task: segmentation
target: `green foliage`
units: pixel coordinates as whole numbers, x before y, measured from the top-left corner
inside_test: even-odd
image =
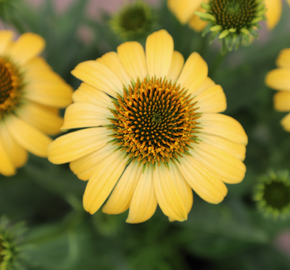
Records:
[[[264,81],[266,73],[275,67],[275,60],[280,50],[290,46],[289,25],[290,10],[284,9],[281,21],[273,32],[267,32],[248,47],[241,47],[238,51],[230,53],[223,59],[219,59],[219,45],[215,43],[208,47],[208,39],[180,24],[167,8],[165,0],[158,10],[158,25],[168,31],[173,37],[175,44],[175,50],[180,51],[186,59],[193,50],[199,52],[209,65],[210,76],[223,87],[227,98],[228,108],[226,113],[239,121],[243,126],[249,138],[245,163],[247,167],[247,174],[242,183],[232,186],[228,185],[229,193],[224,201],[218,205],[211,205],[196,197],[188,221],[181,223],[176,222],[170,223],[158,209],[152,219],[142,224],[130,225],[125,223],[127,213],[116,216],[109,216],[99,212],[93,216],[84,212],[81,202],[86,183],[77,179],[69,169],[68,165],[53,165],[45,159],[30,156],[29,162],[12,177],[0,176],[0,216],[5,215],[14,221],[24,220],[27,224],[28,230],[23,243],[27,248],[25,252],[30,261],[31,268],[39,270],[109,270],[113,269],[124,270],[165,270],[186,269],[231,270],[289,269],[289,259],[278,251],[273,244],[276,237],[282,232],[289,229],[289,220],[277,220],[266,219],[258,212],[253,199],[253,189],[261,175],[271,169],[280,170],[289,168],[290,152],[290,134],[285,132],[279,124],[283,114],[274,111],[272,103],[273,91],[265,86]],[[46,39],[47,45],[44,55],[50,65],[70,84],[76,89],[80,83],[70,75],[70,71],[81,61],[98,58],[108,51],[116,51],[116,47],[122,42],[109,28],[110,15],[103,13],[100,21],[88,17],[84,12],[89,1],[77,0],[63,13],[56,12],[52,1],[46,0],[38,11],[19,0],[17,20],[6,20],[7,25],[12,24],[19,32],[28,31],[38,33]],[[79,35],[81,27],[87,28],[91,35],[89,42],[85,42]]]

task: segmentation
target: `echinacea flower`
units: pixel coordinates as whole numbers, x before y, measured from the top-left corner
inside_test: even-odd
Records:
[[[47,157],[47,147],[52,140],[45,134],[57,134],[64,120],[58,114],[58,108],[66,107],[71,101],[71,97],[72,89],[56,74],[52,70],[49,66],[42,58],[37,56],[43,49],[45,44],[44,40],[38,35],[31,33],[26,33],[20,36],[16,42],[12,41],[13,33],[10,31],[0,31],[0,173],[6,176],[14,175],[17,168],[23,166],[27,160],[27,151],[41,157]]]
[[[181,24],[185,24],[188,23],[191,28],[196,31],[199,32],[203,30],[206,27],[207,23],[199,18],[199,16],[195,14],[196,11],[200,12],[204,12],[205,10],[201,5],[202,3],[206,3],[209,1],[207,0],[193,0],[195,1],[189,0],[168,0],[167,2],[169,8],[173,14],[174,14]]]
[[[70,169],[82,180],[89,180],[83,198],[84,209],[93,215],[104,203],[103,212],[110,214],[119,214],[129,209],[128,223],[137,223],[148,220],[154,213],[158,204],[165,215],[172,220],[185,221],[193,203],[192,189],[202,198],[208,202],[216,204],[222,201],[227,193],[226,183],[234,184],[243,180],[246,168],[243,162],[245,155],[245,148],[247,137],[241,125],[231,117],[218,113],[226,110],[226,99],[222,88],[207,77],[208,73],[207,64],[198,53],[192,53],[184,64],[183,56],[174,49],[173,38],[163,29],[148,36],[146,43],[146,53],[139,42],[125,42],[117,48],[117,52],[110,52],[95,61],[81,62],[71,73],[83,82],[73,95],[73,103],[66,110],[62,129],[84,128],[57,138],[48,148],[48,159],[55,164],[70,162]]]
[[[264,2],[261,0],[226,0],[222,1],[218,0],[209,0],[209,4],[201,4],[205,8],[205,12],[195,12],[199,15],[201,19],[205,20],[208,24],[203,33],[204,34],[211,32],[211,41],[217,36],[222,42],[223,47],[222,52],[230,51],[239,47],[243,41],[248,42],[250,41],[250,35],[258,36],[256,29],[259,27],[259,22],[265,19],[265,14],[266,10]]]
[[[266,14],[266,22],[268,29],[272,29],[276,26],[279,21],[281,17],[282,11],[282,4],[283,6],[282,0],[265,0],[265,4],[267,9]],[[289,4],[290,6],[290,0],[286,0]]]
[[[290,184],[289,175],[287,171],[280,172],[276,173],[273,170],[266,175],[261,178],[259,184],[256,186],[255,191],[254,198],[257,202],[258,209],[267,217],[272,217],[276,218],[281,217],[285,217],[289,216],[290,212]]]
[[[274,95],[274,107],[277,111],[286,112],[290,112],[290,47],[281,51],[277,59],[276,63],[278,68],[271,71],[267,74],[266,79],[266,84],[270,87],[274,89],[280,91]],[[281,121],[282,126],[286,131],[290,132],[290,113],[288,113]]]

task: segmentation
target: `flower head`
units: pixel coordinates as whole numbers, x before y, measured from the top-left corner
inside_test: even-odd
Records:
[[[278,68],[271,71],[267,74],[266,79],[266,84],[270,87],[276,90],[280,91],[274,95],[274,106],[277,111],[286,112],[290,111],[290,48],[282,50],[276,61]],[[290,113],[289,113],[282,119],[281,123],[283,127],[286,131],[290,132]]]
[[[244,177],[245,171],[244,160],[247,137],[241,125],[235,119],[218,113],[226,110],[226,100],[222,88],[207,77],[208,66],[198,53],[192,53],[185,63],[182,55],[174,49],[172,37],[163,29],[148,36],[146,43],[146,53],[139,42],[126,42],[119,46],[117,52],[110,52],[95,61],[81,62],[71,73],[84,82],[73,94],[74,103],[66,109],[63,129],[85,128],[57,138],[49,147],[49,159],[52,163],[59,164],[69,162],[71,170],[82,180],[89,180],[83,198],[84,208],[93,215],[107,199],[102,211],[109,214],[119,214],[129,209],[128,223],[136,223],[145,221],[153,215],[158,204],[165,215],[172,220],[185,221],[193,203],[192,188],[202,199],[215,204],[221,202],[227,193],[227,189],[224,183],[239,183]]]
[[[51,140],[46,134],[54,134],[58,133],[63,121],[58,115],[58,108],[65,107],[71,103],[71,97],[72,89],[56,74],[51,69],[48,65],[42,58],[37,56],[42,50],[44,46],[44,40],[39,36],[31,33],[27,33],[20,36],[16,43],[12,39],[13,33],[10,31],[0,31],[0,173],[7,176],[14,174],[17,168],[25,164],[27,157],[27,151],[42,157],[47,157],[47,147]]]
[[[110,23],[112,30],[124,40],[138,40],[146,37],[153,30],[156,19],[152,9],[148,4],[142,1],[137,1],[133,3],[129,3],[122,8],[112,19]]]
[[[258,207],[265,216],[272,216],[276,218],[279,217],[284,217],[290,214],[290,181],[288,176],[288,172],[282,172],[276,173],[272,171],[268,173],[268,174],[261,178],[260,183],[256,187],[254,198],[257,202]]]
[[[201,4],[206,9],[206,13],[196,12],[202,19],[209,23],[204,31],[205,34],[210,31],[212,32],[212,41],[215,37],[219,36],[223,43],[223,52],[230,51],[240,46],[243,41],[249,42],[249,38],[250,34],[257,36],[256,28],[259,27],[258,23],[265,18],[265,6],[262,0],[210,0],[208,4]]]
[[[206,27],[207,23],[199,18],[199,16],[195,14],[196,11],[200,12],[204,12],[206,10],[200,5],[203,3],[208,3],[208,0],[193,0],[195,1],[189,0],[167,0],[168,6],[172,13],[176,16],[180,23],[184,24],[188,23],[191,28],[196,31],[199,32],[203,30]]]
[[[20,266],[24,263],[23,249],[21,245],[22,238],[24,230],[24,228],[22,224],[11,225],[8,219],[2,216],[0,219],[0,270],[19,269],[24,269]]]

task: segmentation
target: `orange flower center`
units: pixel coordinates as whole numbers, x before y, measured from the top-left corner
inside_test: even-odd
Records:
[[[20,94],[20,90],[23,85],[23,81],[18,69],[11,61],[4,57],[0,57],[0,119],[4,117],[8,113],[12,111],[19,102]]]
[[[185,154],[189,155],[188,151],[192,143],[196,142],[197,138],[196,133],[198,128],[196,120],[201,116],[196,112],[197,108],[192,96],[178,86],[164,79],[154,79],[148,80],[145,78],[142,82],[139,80],[128,87],[128,89],[124,88],[124,92],[123,97],[119,95],[117,100],[114,100],[115,110],[111,109],[114,118],[110,119],[112,124],[110,128],[114,131],[112,143],[119,145],[120,149],[127,152],[130,161],[135,159],[144,164],[149,163],[162,162],[167,163],[171,160],[177,160]]]

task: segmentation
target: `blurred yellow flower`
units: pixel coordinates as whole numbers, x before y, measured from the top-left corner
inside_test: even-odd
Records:
[[[280,91],[274,95],[274,106],[276,110],[283,112],[290,112],[290,47],[286,49],[282,50],[276,61],[278,68],[269,72],[266,77],[266,84],[270,87],[276,90]],[[283,127],[286,131],[290,132],[290,113],[289,113],[282,119],[281,123]]]
[[[267,26],[269,29],[273,29],[276,26],[280,19],[282,11],[282,0],[265,0],[265,4],[267,9],[266,14],[267,21],[266,22]],[[289,4],[290,6],[290,0],[286,0]]]
[[[64,120],[58,115],[58,108],[66,107],[71,101],[71,97],[72,89],[56,74],[52,70],[49,66],[42,58],[37,56],[43,49],[45,45],[44,40],[38,35],[31,33],[26,33],[20,36],[16,43],[12,39],[14,34],[10,31],[0,31],[0,173],[7,176],[15,174],[17,168],[23,166],[27,160],[27,151],[42,157],[47,157],[47,147],[52,140],[46,134],[57,134]]]
[[[221,202],[227,194],[227,188],[224,183],[238,183],[243,180],[246,168],[243,162],[245,156],[247,137],[243,128],[235,119],[219,113],[226,109],[226,99],[222,87],[214,83],[208,76],[208,66],[198,53],[192,53],[185,63],[182,55],[174,49],[173,39],[164,29],[147,36],[145,53],[141,44],[137,42],[126,42],[119,46],[117,52],[110,52],[95,61],[88,61],[81,63],[71,72],[84,83],[73,94],[74,103],[67,108],[65,113],[63,129],[86,128],[59,137],[48,147],[48,159],[55,164],[70,162],[70,169],[82,180],[89,180],[83,198],[84,209],[93,214],[106,202],[102,211],[109,214],[119,214],[129,209],[128,223],[137,223],[148,220],[154,213],[158,204],[165,215],[172,220],[185,221],[192,206],[193,200],[192,189],[207,202],[216,204]]]
[[[198,32],[202,31],[206,26],[208,22],[201,20],[199,16],[195,14],[195,11],[203,12],[206,10],[205,9],[201,7],[201,3],[208,3],[208,0],[168,0],[168,7],[181,23],[184,24],[188,23],[190,27],[194,30]]]

